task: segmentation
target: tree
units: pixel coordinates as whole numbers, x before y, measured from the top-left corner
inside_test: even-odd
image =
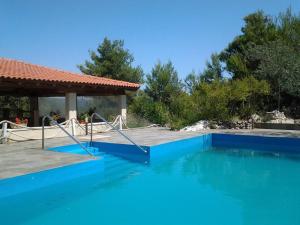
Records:
[[[193,70],[185,79],[184,82],[184,86],[186,91],[191,94],[192,93],[194,92],[201,81],[200,76],[201,75],[197,75]]]
[[[248,119],[252,114],[257,112],[263,105],[264,101],[264,97],[269,95],[270,91],[270,87],[268,82],[264,80],[259,80],[251,76],[249,76],[242,79],[235,79],[230,81],[230,96],[229,94],[230,101],[229,106],[231,115],[237,115],[241,118],[245,118]]]
[[[191,96],[196,105],[196,110],[192,113],[198,114],[198,119],[210,120],[223,121],[230,120],[231,116],[229,112],[229,107],[228,107],[230,99],[229,97],[230,93],[230,88],[227,81],[216,80],[210,83],[205,82],[201,82],[197,88],[197,89]]]
[[[184,85],[187,92],[190,93],[194,92],[202,81],[203,82],[211,83],[216,80],[222,80],[223,78],[223,73],[224,69],[221,61],[220,60],[220,56],[216,53],[212,53],[210,61],[206,61],[206,66],[203,72],[197,75],[194,71],[187,76],[184,81],[185,83]]]
[[[169,107],[170,115],[170,127],[174,129],[179,129],[183,127],[194,123],[198,121],[199,116],[196,110],[196,105],[191,96],[185,92],[183,92],[176,96],[172,96],[171,102]]]
[[[112,41],[105,37],[103,41],[99,46],[96,51],[90,51],[91,61],[87,60],[84,64],[78,65],[78,68],[85,74],[96,76],[100,76],[114,79],[132,82],[141,83],[143,82],[143,72],[140,66],[135,67],[133,66],[134,58],[132,54],[126,49],[124,49],[124,41],[120,40],[116,40]]]
[[[140,90],[135,97],[129,107],[129,111],[137,115],[154,123],[159,124],[165,125],[165,124],[169,123],[170,119],[169,111],[165,105],[163,103],[155,101],[144,92],[144,91]]]
[[[211,56],[211,61],[206,62],[206,68],[200,76],[200,79],[205,82],[209,82],[209,83],[215,80],[220,80],[224,77],[222,76],[223,68],[220,60],[220,56],[216,53],[213,53]]]
[[[259,60],[260,64],[255,72],[256,78],[268,80],[272,87],[274,95],[277,99],[277,106],[280,110],[282,98],[281,100],[282,93],[286,93],[292,96],[296,97],[300,97],[300,58],[299,53],[281,41],[276,41],[258,46],[250,51],[250,57],[255,60]]]
[[[258,45],[263,44],[267,42],[276,40],[277,36],[276,26],[271,17],[265,15],[262,11],[259,11],[244,17],[245,25],[241,30],[242,34],[236,37],[220,55],[221,60],[226,64],[227,71],[231,73],[234,79],[238,78],[242,78],[251,75],[256,68],[257,70],[258,62],[249,60],[247,54],[248,50]]]
[[[269,94],[269,87],[268,83],[264,80],[260,81],[251,76],[242,79],[226,80],[215,80],[210,83],[204,82],[199,83],[199,85],[192,94],[191,97],[195,105],[192,111],[194,115],[196,114],[199,120],[200,119],[222,121],[230,120],[233,116],[237,116],[242,119],[250,117],[252,113],[256,112],[261,103],[260,99],[265,96]]]
[[[249,15],[244,18],[245,24],[242,28],[242,34],[238,36],[219,54],[213,53],[205,68],[200,74],[193,72],[186,77],[183,90],[183,84],[179,79],[176,71],[171,63],[164,64],[158,63],[147,76],[145,91],[136,97],[133,104],[135,112],[145,115],[150,121],[163,124],[168,124],[173,128],[178,129],[202,119],[206,120],[227,121],[237,117],[241,119],[248,119],[252,114],[274,109],[277,100],[278,108],[283,109],[281,105],[296,109],[288,111],[297,115],[299,109],[300,95],[300,17],[292,14],[290,9],[283,13],[276,18],[265,15],[261,10]],[[223,74],[231,74],[232,78],[225,78]]]
[[[176,96],[182,92],[183,85],[179,79],[178,76],[177,72],[171,62],[166,63],[168,64],[163,64],[159,63],[155,65],[151,72],[151,73],[146,76],[146,85],[145,92],[155,101],[161,102],[169,106],[171,99],[172,96]]]
[[[288,8],[285,13],[280,13],[277,19],[276,20],[278,34],[280,38],[280,40],[286,42],[284,43],[293,49],[298,52],[300,51],[300,15],[293,15],[292,12],[291,8]]]
[[[145,91],[140,91],[133,101],[130,107],[130,111],[136,114],[145,118],[154,123],[165,125],[167,124],[176,127],[183,124],[187,124],[186,113],[192,108],[186,107],[190,103],[183,101],[188,99],[189,97],[183,90],[183,85],[179,78],[176,70],[171,62],[162,65],[159,61],[153,68],[150,74],[146,75]]]
[[[300,15],[293,15],[291,7],[276,17],[271,17],[266,15],[261,11],[249,15],[244,18],[245,24],[242,28],[242,34],[236,37],[220,55],[221,61],[225,63],[227,71],[231,74],[233,79],[241,79],[246,77],[253,76],[259,80],[265,80],[271,85],[271,98],[265,99],[268,110],[272,110],[276,107],[281,110],[288,108],[287,112],[295,111],[294,116],[298,116],[295,110],[290,109],[292,104],[297,105],[300,101],[299,87],[300,79],[299,73],[300,29]]]

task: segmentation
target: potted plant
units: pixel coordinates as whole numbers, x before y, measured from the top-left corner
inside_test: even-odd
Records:
[[[11,124],[11,128],[14,129],[18,128],[20,127],[16,125],[25,126],[29,125],[28,124],[28,119],[26,118],[22,118],[16,117],[15,120],[15,124],[16,124],[18,125]]]
[[[88,113],[81,113],[78,118],[80,124],[85,124],[88,118]]]
[[[50,114],[49,114],[52,118],[53,120],[58,122],[58,121],[61,117],[59,113],[60,112],[50,112]],[[50,121],[50,125],[54,125],[56,124],[52,122],[54,121]]]

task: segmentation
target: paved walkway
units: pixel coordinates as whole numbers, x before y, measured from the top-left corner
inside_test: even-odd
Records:
[[[24,142],[7,144],[0,144],[0,179],[31,173],[80,162],[89,160],[93,160],[93,158],[89,156],[55,152],[41,149],[41,141],[28,141]],[[152,127],[154,128],[132,129],[124,131],[127,135],[133,139],[137,144],[150,146],[196,136],[200,134],[216,132],[219,133],[228,133],[254,135],[276,136],[299,137],[300,139],[300,131],[265,130],[256,129],[252,130],[207,130],[199,132],[188,132],[170,131],[166,128],[162,128]],[[117,143],[130,143],[116,132],[109,132],[102,135],[95,135],[93,140],[98,141]],[[61,138],[47,139],[45,143],[47,148],[52,147],[65,145],[74,143],[71,139],[67,137]],[[88,137],[78,137],[83,141],[87,141]]]

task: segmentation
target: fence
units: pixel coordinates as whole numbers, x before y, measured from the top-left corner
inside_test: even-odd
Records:
[[[28,127],[17,124],[10,121],[5,120],[0,122],[0,125],[2,125],[2,129],[0,131],[0,135],[1,133],[0,139],[1,143],[16,142],[30,140],[41,140],[42,136],[42,127]],[[85,124],[81,124],[75,119],[70,119],[60,124],[70,133],[74,136],[79,135],[85,135],[91,133],[91,127],[90,123]],[[68,136],[60,129],[56,125],[52,126],[45,126],[45,138],[50,139],[48,138],[63,137]],[[112,129],[103,122],[99,122],[97,123],[93,123],[93,133],[97,133],[106,132]],[[120,115],[111,123],[114,127],[118,127],[122,130],[125,125]],[[8,125],[15,127],[17,127],[13,129],[8,127]]]

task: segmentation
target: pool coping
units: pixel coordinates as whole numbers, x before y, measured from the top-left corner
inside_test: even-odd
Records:
[[[40,141],[30,142],[24,143],[12,144],[4,145],[0,145],[0,179],[4,179],[29,174],[62,167],[92,160],[93,158],[88,156],[65,153],[59,153],[51,151],[41,151],[40,145]],[[142,145],[151,147],[166,144],[171,142],[183,140],[203,135],[204,134],[212,134],[217,133],[252,136],[277,137],[300,138],[300,132],[294,131],[268,130],[205,130],[197,132],[190,132],[170,131],[168,128],[160,128],[134,129],[124,130],[124,132],[129,134],[134,139],[135,135],[139,136],[139,141],[136,142]],[[47,140],[45,144],[49,143],[48,147],[70,144],[70,141],[66,141],[66,138],[57,138],[59,139]],[[110,138],[99,140],[104,142],[111,143],[126,144],[125,140],[114,138],[118,135],[113,132],[109,132]],[[148,144],[157,137],[159,139],[156,143]],[[30,146],[31,142],[36,144],[34,146]],[[10,162],[12,161],[11,166],[6,167]],[[142,143],[141,142],[144,138],[146,142]],[[1,149],[3,146],[9,149]],[[25,164],[23,168],[22,167],[21,163]],[[44,158],[48,163],[44,163]],[[34,155],[33,159],[30,161],[33,155]],[[14,148],[18,148],[15,151]]]
[[[226,142],[230,149],[233,145],[239,148],[247,147],[248,143],[254,143],[259,144],[257,149],[253,148],[254,151],[260,151],[259,147],[263,147],[263,152],[275,152],[272,144],[273,142],[278,143],[282,142],[281,145],[287,149],[294,151],[299,155],[300,151],[300,139],[298,138],[266,136],[248,135],[242,135],[218,133],[206,133],[191,137],[163,143],[155,145],[149,147],[149,153],[148,155],[150,164],[154,164],[163,160],[168,160],[190,152],[199,151],[204,151],[213,147],[227,147]],[[13,195],[33,190],[36,188],[42,188],[54,184],[80,178],[85,176],[94,175],[101,177],[109,166],[101,157],[98,157],[93,160],[89,160],[42,170],[30,173],[3,179],[0,179],[0,198],[4,198]],[[245,142],[245,139],[250,139],[256,142]],[[124,149],[115,148],[117,149],[124,154],[124,153]],[[115,147],[115,143],[105,143]],[[134,148],[134,145],[127,145],[125,146]],[[288,153],[280,147],[281,152]],[[129,153],[130,149],[128,147],[125,153]],[[65,147],[70,150],[70,145]],[[100,144],[104,142],[96,142]],[[135,160],[131,162],[137,163]],[[118,146],[124,144],[117,144]]]

